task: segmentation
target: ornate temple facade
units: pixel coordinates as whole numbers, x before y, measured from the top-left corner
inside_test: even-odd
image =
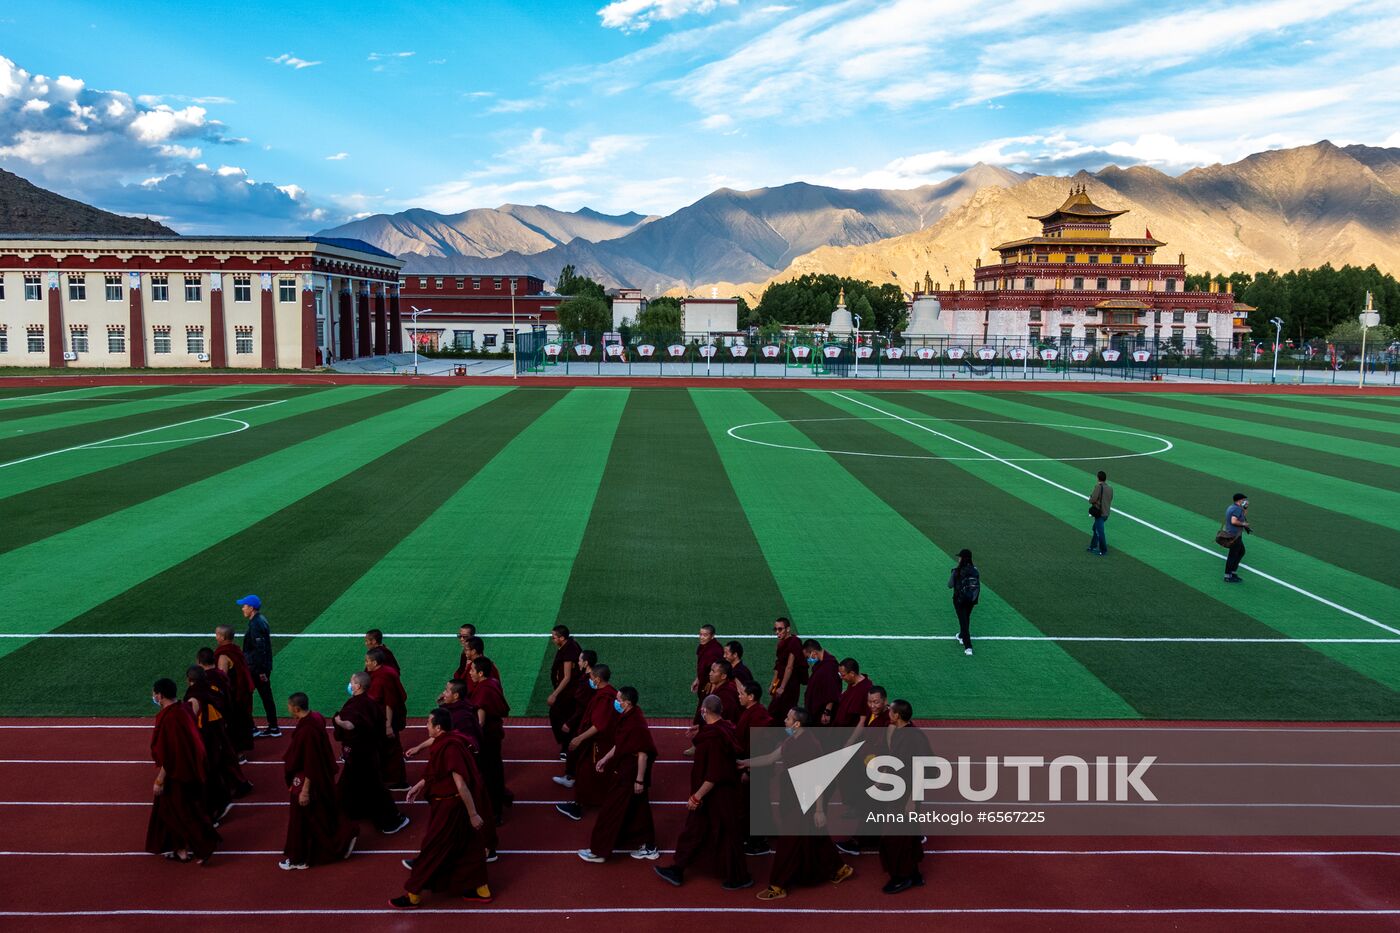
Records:
[[[1140,238],[1112,236],[1112,221],[1126,213],[1094,204],[1084,185],[1074,185],[1063,205],[1046,214],[1029,218],[1041,222],[1041,234],[996,245],[999,261],[988,266],[977,260],[970,290],[963,279],[945,289],[926,274],[922,289],[914,293],[906,336],[1023,343],[1030,346],[1048,343],[1089,348],[1178,342],[1188,350],[1200,346],[1206,333],[1219,351],[1240,345],[1241,336],[1250,332],[1245,319],[1251,308],[1238,303],[1229,291],[1187,292],[1185,256],[1179,253],[1175,263],[1158,261],[1157,251],[1168,244],[1154,238],[1148,230]]]

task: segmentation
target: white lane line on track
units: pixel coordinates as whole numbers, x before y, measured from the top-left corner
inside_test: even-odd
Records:
[[[926,855],[1007,856],[1070,856],[1103,857],[1125,856],[1134,857],[1179,856],[1187,857],[1298,858],[1363,857],[1400,858],[1400,851],[1374,850],[1214,850],[1128,849],[1074,850],[1070,849],[925,849]],[[93,852],[0,850],[0,857],[152,857],[151,853],[144,851]],[[499,855],[522,856],[576,856],[578,849],[499,849]],[[415,856],[420,849],[386,850],[357,848],[354,855]],[[283,850],[220,850],[217,855],[255,857],[283,855]],[[659,849],[662,854],[673,854],[675,850]],[[614,850],[614,854],[623,854],[632,850]],[[861,856],[873,856],[875,852],[863,852]]]
[[[835,396],[967,448],[1080,499],[1087,501],[1088,496],[1020,465],[955,437],[839,392],[832,392]],[[1240,564],[1243,568],[1253,574],[1350,616],[1396,635],[1400,635],[1400,629],[1385,624],[1364,614],[1251,566]],[[1132,521],[1201,552],[1224,560],[1227,556],[1218,549],[1213,550],[1146,520],[1115,508],[1114,514]]]
[[[1400,645],[1400,638],[1277,637],[1137,636],[978,635],[976,641],[1005,642],[1092,642],[1211,644],[1259,644],[1280,645],[1357,644]],[[36,640],[41,639],[209,639],[209,633],[182,633],[160,632],[136,633],[106,632],[74,633],[49,632],[45,633],[0,633],[0,639]],[[943,642],[957,641],[957,635],[880,634],[855,633],[851,634],[816,633],[804,636],[824,641],[888,641]],[[575,633],[577,639],[606,639],[695,640],[695,633],[654,633]],[[345,639],[362,640],[362,633],[273,633],[272,638],[291,639]],[[385,640],[445,639],[443,633],[399,633],[385,632]],[[482,639],[542,639],[547,636],[536,633],[491,633]],[[739,638],[747,640],[772,639],[776,636],[759,634],[740,634]]]
[[[111,444],[115,447],[135,445],[117,445],[116,442],[161,431],[215,419],[232,420],[229,416],[283,403],[282,400],[270,400],[258,404],[203,417],[151,428],[123,435],[51,451],[22,458],[0,464],[0,469],[18,465],[65,453],[94,448],[100,448],[104,445]],[[204,440],[183,438],[169,443],[175,443],[187,440]],[[245,427],[238,430],[246,430],[247,422],[240,421]]]
[[[448,908],[421,907],[408,911],[389,908],[307,908],[264,909],[241,905],[233,909],[117,909],[30,911],[0,911],[0,917],[48,918],[53,917],[207,917],[225,919],[230,917],[333,916],[391,916],[418,915],[479,916],[670,915],[679,914],[722,915],[751,914],[772,917],[783,915],[850,916],[1030,915],[1172,916],[1255,915],[1280,916],[1400,916],[1400,909],[1175,907],[1159,908],[1048,908],[1026,907],[926,908],[894,909],[890,908],[710,907],[596,907],[510,908],[497,906]]]

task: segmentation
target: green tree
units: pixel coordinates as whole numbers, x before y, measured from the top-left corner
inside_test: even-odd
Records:
[[[590,297],[606,301],[606,294],[602,285],[594,280],[584,276],[577,275],[575,268],[571,263],[561,269],[555,288],[557,294],[581,297]]]
[[[650,300],[638,315],[634,328],[638,333],[653,339],[667,338],[681,333],[681,308],[679,298],[664,296]]]
[[[750,313],[749,322],[761,326],[769,324],[811,325],[828,323],[843,289],[848,309],[862,317],[862,329],[889,332],[902,330],[907,324],[907,307],[902,290],[896,283],[885,283],[878,286],[869,281],[827,274],[810,273],[791,280],[771,284],[766,288],[757,308]]]
[[[612,319],[612,312],[606,301],[598,297],[585,296],[571,298],[560,305],[557,312],[561,331],[573,338],[589,337],[597,340],[602,333],[611,329]]]
[[[1213,359],[1217,354],[1216,342],[1212,334],[1207,330],[1202,330],[1197,338],[1196,345],[1199,356],[1204,359]]]

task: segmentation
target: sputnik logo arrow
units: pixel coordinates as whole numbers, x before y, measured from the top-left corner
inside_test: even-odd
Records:
[[[863,741],[789,768],[788,773],[802,811],[804,816],[832,783],[846,765],[864,745]]]

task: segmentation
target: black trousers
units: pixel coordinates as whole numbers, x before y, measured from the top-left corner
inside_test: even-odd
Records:
[[[1235,573],[1241,562],[1246,552],[1244,544],[1244,533],[1242,532],[1236,536],[1233,543],[1229,547],[1225,569],[1225,574],[1228,575]]]
[[[970,649],[972,645],[969,631],[971,614],[975,604],[958,600],[953,603],[959,623],[959,637],[964,647]]]
[[[261,698],[266,717],[268,729],[279,729],[275,704],[270,683],[270,673],[263,679],[264,675],[257,674],[253,675],[256,688],[258,693]]]

